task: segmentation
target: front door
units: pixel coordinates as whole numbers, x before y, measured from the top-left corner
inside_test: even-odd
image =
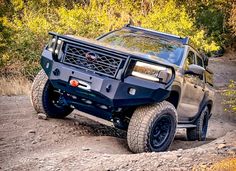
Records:
[[[189,119],[190,118],[195,116],[198,112],[201,101],[203,97],[203,92],[201,82],[198,75],[195,75],[190,73],[186,73],[184,76],[183,80],[182,91],[179,105],[177,109],[178,115],[179,117],[179,121],[188,121]],[[184,70],[187,71],[190,64],[195,64],[196,58],[195,54],[193,51],[189,51],[189,52],[184,64]]]

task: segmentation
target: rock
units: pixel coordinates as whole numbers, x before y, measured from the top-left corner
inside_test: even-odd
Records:
[[[38,115],[38,119],[41,119],[46,120],[47,119],[47,115],[43,113],[39,113]]]
[[[181,157],[183,155],[179,153],[178,152],[177,157]]]
[[[192,162],[194,160],[190,157],[183,157],[181,160],[181,162],[186,162],[184,163]]]
[[[185,171],[189,170],[185,167],[181,167],[177,168],[171,168],[170,171]]]
[[[75,121],[74,124],[75,126],[79,126],[80,125],[78,121]]]
[[[177,159],[177,155],[173,154],[166,154],[165,157],[167,159],[173,161]]]
[[[29,130],[28,133],[32,133],[35,134],[37,132],[34,130]]]
[[[90,149],[91,148],[83,147],[82,146],[82,150],[85,151],[89,151]]]
[[[196,154],[200,155],[206,152],[206,150],[201,148],[197,148],[195,151]]]
[[[43,140],[41,136],[38,138],[38,142],[42,142]]]
[[[219,149],[225,148],[227,146],[224,144],[220,144],[216,147]]]
[[[32,144],[36,144],[38,142],[36,141],[32,141]]]
[[[111,156],[108,154],[104,154],[103,157],[108,158]]]
[[[229,153],[232,154],[236,154],[236,147],[232,147],[229,149]]]

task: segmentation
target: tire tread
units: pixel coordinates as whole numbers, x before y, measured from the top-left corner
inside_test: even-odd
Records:
[[[136,153],[145,152],[151,151],[148,144],[148,140],[150,136],[149,128],[153,126],[153,121],[158,114],[159,114],[163,111],[168,111],[172,113],[173,113],[175,119],[177,124],[177,113],[175,107],[170,103],[166,101],[162,102],[137,108],[132,117],[130,121],[128,129],[127,138],[128,144],[131,150],[132,151]],[[172,138],[172,140],[170,143],[174,140]],[[170,145],[169,143],[168,146]]]

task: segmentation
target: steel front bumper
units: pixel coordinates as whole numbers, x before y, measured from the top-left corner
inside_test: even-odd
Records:
[[[41,58],[41,65],[48,77],[54,87],[61,90],[75,99],[79,99],[84,98],[95,102],[113,107],[120,107],[141,105],[150,103],[163,101],[165,99],[169,96],[169,90],[165,89],[165,85],[158,83],[150,81],[145,80],[131,76],[126,77],[122,80],[113,79],[108,77],[99,75],[79,69],[75,67],[66,65],[62,63],[56,62],[52,59],[52,55],[49,51],[45,50],[44,51]],[[89,87],[85,88],[81,87],[72,87],[69,83],[71,79],[75,79],[82,83],[86,83]]]

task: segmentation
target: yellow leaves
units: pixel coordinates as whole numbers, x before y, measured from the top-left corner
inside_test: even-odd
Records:
[[[10,57],[8,53],[4,53],[2,56],[1,62],[2,61],[4,63],[6,63],[9,59],[10,61]]]
[[[193,24],[193,23],[189,17],[188,16],[185,10],[181,7],[177,7],[174,1],[172,0],[167,2],[164,6],[157,6],[159,5],[154,6],[151,13],[150,13],[146,16],[142,18],[141,19],[141,20],[143,24],[142,26],[151,28],[164,32],[168,32],[174,34],[181,35],[179,36],[184,36],[188,35],[189,29],[190,31]]]
[[[233,113],[236,114],[236,82],[234,80],[230,80],[230,82],[228,86],[228,89],[224,91],[222,95],[224,96],[224,99],[223,104],[224,104],[226,108],[225,107],[225,111],[228,111]]]
[[[81,17],[82,19],[83,10],[84,9],[75,7],[77,8],[70,10],[65,9],[67,8],[61,7],[56,11],[59,17],[59,21],[58,23],[61,28],[63,28],[64,29],[62,30],[56,26],[53,26],[59,29],[58,30],[58,31],[63,33],[64,30],[64,33],[67,33],[72,31],[76,32],[78,28],[78,31],[80,26],[81,28],[82,23],[80,21]]]
[[[207,51],[217,50],[218,48],[215,42],[207,40],[204,30],[197,30],[194,26],[194,22],[188,15],[184,7],[176,5],[176,1],[174,0],[156,2],[152,0],[147,0],[140,2],[135,2],[128,0],[91,0],[90,4],[83,6],[74,4],[72,9],[68,9],[63,6],[54,9],[50,9],[49,13],[45,13],[44,9],[40,12],[28,10],[26,7],[24,11],[23,23],[17,18],[13,19],[18,29],[25,26],[32,32],[41,35],[45,35],[48,30],[53,30],[53,31],[65,34],[73,34],[93,38],[97,37],[101,34],[121,27],[125,24],[129,22],[130,18],[137,26],[141,22],[141,26],[182,36],[182,37],[191,36],[195,45]],[[22,1],[14,0],[16,6]],[[55,17],[50,17],[52,12],[57,16]]]
[[[64,33],[72,33],[78,35],[87,37],[94,38],[98,36],[102,33],[104,33],[116,28],[120,27],[124,25],[124,23],[127,23],[128,19],[125,21],[123,21],[125,15],[122,11],[118,11],[114,10],[110,7],[112,5],[110,4],[104,4],[102,7],[101,4],[100,4],[93,2],[92,0],[91,5],[83,7],[79,6],[77,6],[73,9],[69,10],[63,7],[60,7],[57,11],[57,13],[59,17],[58,26],[55,26],[55,30],[62,31],[63,29]]]
[[[43,46],[48,42],[48,31],[52,31],[64,34],[70,34],[82,36],[90,38],[94,38],[109,31],[122,27],[129,22],[130,18],[137,25],[182,36],[182,37],[189,36],[197,48],[201,48],[207,51],[216,50],[218,47],[216,43],[206,35],[206,31],[197,29],[193,18],[190,17],[186,10],[187,10],[186,6],[177,5],[176,0],[162,0],[158,1],[152,0],[144,0],[140,1],[128,0],[97,0],[83,1],[49,0],[32,0],[28,1],[22,0],[11,0],[13,9],[11,13],[15,15],[4,17],[0,17],[0,26],[4,27],[5,32],[0,32],[0,47],[6,48],[0,54],[1,55],[7,51],[11,59],[5,55],[3,60],[18,60],[25,64],[29,62],[31,67],[33,62],[37,63]],[[9,35],[7,39],[5,38],[7,34]]]
[[[191,40],[196,47],[199,47],[207,52],[214,51],[218,50],[219,48],[220,47],[216,44],[217,43],[211,40],[208,40],[206,35],[204,34],[206,34],[204,30],[199,30],[201,31],[196,31],[196,35],[195,33],[191,38]]]
[[[18,30],[22,29],[23,25],[22,21],[16,18],[14,21],[14,25],[16,29],[17,27],[17,31]]]
[[[210,166],[204,163],[199,163],[201,164],[195,165],[192,169],[192,171],[235,171],[236,169],[236,158],[228,158],[230,157],[226,158],[220,161],[216,162],[215,162]]]
[[[0,24],[1,22],[3,26],[6,27],[11,28],[12,26],[12,24],[7,17],[3,16],[5,17],[0,17]]]
[[[236,169],[236,158],[227,158],[223,160],[215,163],[207,170],[211,171],[235,171]]]
[[[22,18],[17,17],[19,16],[14,16],[12,19],[12,21],[8,21],[8,23],[6,24],[4,24],[13,30],[18,32],[22,32],[27,29],[29,32],[33,32],[35,35],[46,34],[51,27],[51,23],[45,18],[45,15],[39,12],[34,12],[24,8],[23,13],[24,14]]]
[[[22,10],[24,7],[24,1],[22,0],[11,0],[11,2],[13,5],[15,10],[18,11]]]
[[[45,31],[46,34],[46,32],[50,27],[49,28],[49,24],[45,19],[37,17],[35,18],[33,19],[35,20],[31,20],[28,24],[28,25],[32,32],[37,33],[41,33],[39,32]]]
[[[231,88],[235,88],[236,85],[234,84],[236,84],[234,80],[230,80],[230,83],[228,87]]]

